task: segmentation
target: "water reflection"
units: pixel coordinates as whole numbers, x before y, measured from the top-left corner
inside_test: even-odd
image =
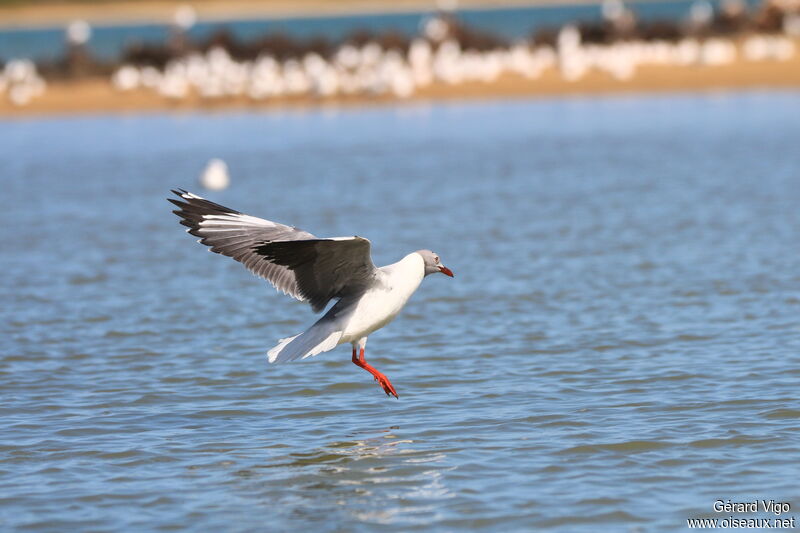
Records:
[[[437,501],[455,497],[454,493],[447,485],[447,473],[457,467],[447,463],[448,455],[457,449],[424,448],[421,442],[403,436],[398,425],[384,429],[348,434],[343,438],[309,451],[296,451],[275,457],[267,464],[256,465],[231,474],[238,484],[244,483],[247,491],[255,491],[261,494],[265,503],[280,503],[283,511],[295,517],[302,516],[307,517],[316,510],[325,509],[329,519],[354,520],[377,524],[422,524],[437,518]]]

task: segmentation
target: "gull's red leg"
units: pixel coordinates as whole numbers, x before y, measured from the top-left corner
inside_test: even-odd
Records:
[[[399,399],[399,397],[396,391],[387,377],[366,362],[365,357],[365,349],[361,348],[360,353],[360,357],[357,357],[356,347],[354,345],[352,353],[352,362],[356,365],[372,374],[375,380],[379,382],[384,391],[388,395],[393,395]]]

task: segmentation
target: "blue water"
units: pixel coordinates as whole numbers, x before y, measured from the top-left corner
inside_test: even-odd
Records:
[[[713,501],[769,499],[800,505],[798,482],[800,347],[800,94],[767,92],[462,104],[297,113],[237,113],[23,120],[1,122],[0,266],[0,529],[34,531],[255,531],[672,531],[685,529],[687,517],[728,517],[712,511]],[[234,181],[227,191],[205,195],[244,212],[298,225],[320,235],[362,235],[372,240],[375,263],[386,264],[419,247],[433,248],[457,277],[430,276],[395,322],[370,336],[367,359],[392,379],[401,399],[388,399],[367,373],[351,365],[348,346],[301,363],[270,367],[264,356],[278,338],[299,332],[314,319],[307,306],[277,293],[232,260],[207,252],[182,230],[165,199],[171,186],[197,190],[196,177],[211,156],[227,160]]]
[[[246,40],[256,39],[267,33],[280,32],[302,40],[320,35],[337,42],[356,30],[365,29],[378,33],[394,30],[406,35],[418,35],[422,22],[431,14],[424,12],[366,14],[326,17],[300,17],[276,19],[216,21],[201,21],[189,31],[191,39],[203,40],[222,27],[230,30],[236,37]],[[511,39],[527,38],[535,31],[544,27],[558,27],[571,22],[601,21],[601,4],[580,4],[496,9],[466,9],[458,12],[459,19],[471,27]],[[54,60],[64,54],[64,28],[8,28],[0,30],[0,59],[25,58]],[[164,43],[169,37],[169,26],[161,24],[138,24],[94,27],[89,45],[92,55],[108,61],[117,58],[125,47],[134,43]],[[688,16],[693,0],[657,0],[631,3],[629,7],[643,20],[663,19],[680,20]],[[758,4],[758,0],[747,0],[747,5],[754,6]],[[710,5],[717,7],[722,0],[711,0]]]

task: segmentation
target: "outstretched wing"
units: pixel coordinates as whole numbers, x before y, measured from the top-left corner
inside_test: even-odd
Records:
[[[184,190],[172,190],[182,200],[168,199],[180,209],[172,211],[181,218],[181,224],[188,227],[189,233],[200,238],[199,242],[210,247],[211,251],[230,257],[240,262],[252,272],[268,281],[279,290],[301,301],[308,301],[314,311],[321,311],[332,298],[339,298],[357,293],[367,287],[374,280],[375,268],[371,260],[369,241],[358,237],[320,239],[305,231],[278,223],[244,214],[207,200]]]

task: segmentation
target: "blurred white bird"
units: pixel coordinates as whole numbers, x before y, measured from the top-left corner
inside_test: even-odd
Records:
[[[199,180],[201,186],[209,190],[224,190],[230,185],[230,179],[227,165],[223,160],[216,158],[212,158],[208,163]]]
[[[79,19],[70,22],[66,29],[66,37],[68,42],[73,45],[82,45],[88,42],[91,36],[92,30],[88,22]]]
[[[193,6],[186,4],[182,4],[177,7],[173,15],[173,21],[175,25],[185,31],[191,29],[197,21],[197,13]]]

